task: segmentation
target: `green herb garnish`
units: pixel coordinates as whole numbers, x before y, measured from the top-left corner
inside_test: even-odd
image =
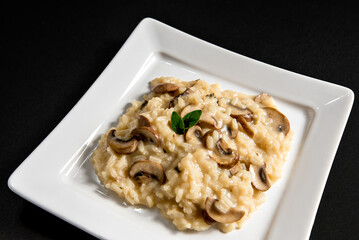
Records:
[[[171,116],[171,124],[173,131],[177,133],[178,134],[184,134],[185,126],[184,128],[184,123],[182,119],[179,114],[175,111],[174,110]]]
[[[177,133],[178,134],[183,134],[187,131],[186,130],[195,125],[196,125],[199,120],[202,113],[202,110],[196,110],[186,114],[182,119],[180,116],[177,112],[174,111],[171,116],[171,124],[173,131]]]

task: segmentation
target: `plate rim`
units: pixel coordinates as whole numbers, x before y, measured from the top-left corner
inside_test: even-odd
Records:
[[[11,175],[8,180],[8,187],[21,197],[79,228],[99,238],[106,236],[92,229],[93,224],[85,226],[72,216],[70,218],[67,212],[60,212],[54,209],[43,201],[38,201],[34,195],[25,190],[23,185],[19,184],[23,177],[23,173],[30,164],[39,164],[39,160],[35,161],[37,154],[44,149],[49,139],[52,139],[60,129],[66,127],[70,115],[75,111],[79,111],[80,107],[84,105],[84,99],[90,97],[95,88],[102,87],[103,81],[99,80],[104,79],[113,66],[115,62],[134,41],[137,35],[142,34],[146,34],[147,31],[156,29],[158,35],[160,30],[166,32],[168,31],[174,34],[183,36],[191,41],[196,41],[206,47],[214,48],[217,51],[232,55],[234,58],[239,57],[254,64],[259,64],[260,66],[278,71],[284,71],[284,74],[293,74],[299,78],[309,82],[340,91],[342,99],[337,100],[343,102],[344,107],[341,111],[340,127],[336,129],[333,146],[335,146],[328,155],[327,165],[325,169],[322,173],[321,180],[317,185],[316,196],[313,198],[311,206],[311,215],[306,217],[310,220],[301,227],[306,229],[300,237],[308,238],[311,230],[329,173],[331,167],[353,105],[354,99],[354,92],[347,87],[306,76],[271,65],[242,55],[205,41],[176,29],[151,18],[144,18],[137,26],[110,62],[105,69],[81,98],[69,112],[40,144],[35,149],[16,169]],[[325,109],[318,109],[318,105],[309,102],[303,104],[313,109],[316,115],[314,121],[319,121]],[[280,239],[280,233],[270,231],[268,238],[275,239]],[[61,186],[62,181],[59,173],[54,179],[53,183]],[[67,194],[73,194],[72,190],[66,189]],[[313,122],[311,127],[316,126],[317,122]],[[25,183],[32,185],[31,181]],[[37,193],[40,197],[42,193],[37,192]],[[150,48],[155,46],[147,46]],[[165,53],[167,51],[162,49]]]

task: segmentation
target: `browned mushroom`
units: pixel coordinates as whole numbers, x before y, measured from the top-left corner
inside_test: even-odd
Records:
[[[182,118],[189,113],[196,110],[200,110],[203,108],[200,106],[195,106],[190,104],[188,105],[182,109],[181,114],[180,113],[181,118]]]
[[[219,129],[223,127],[223,122],[221,119],[217,119],[216,117],[211,114],[210,114],[207,112],[203,112],[198,122],[199,125],[203,128]]]
[[[149,127],[141,126],[142,127],[135,128],[131,133],[132,135],[145,142],[149,142],[147,141],[154,143],[157,147],[160,146],[161,142],[161,140],[160,136],[153,128]]]
[[[249,168],[250,171],[252,175],[252,184],[256,189],[260,191],[264,191],[268,190],[271,186],[268,176],[265,169],[266,167],[266,165],[264,164],[260,166],[251,164]]]
[[[177,103],[178,102],[178,98],[181,97],[187,96],[192,93],[194,93],[192,92],[194,91],[189,88],[188,87],[185,91],[180,94],[176,96],[171,100],[169,104],[169,108],[170,108],[174,107]]]
[[[161,165],[161,164],[146,160],[142,160],[144,161],[139,161],[134,163],[131,167],[129,171],[129,175],[131,179],[139,183],[144,184],[154,180],[161,184],[163,183],[165,178],[165,174]]]
[[[245,119],[243,116],[239,116],[237,119],[238,121],[241,125],[243,129],[248,136],[252,138],[254,136],[254,132],[250,125],[249,124]]]
[[[162,83],[157,85],[152,88],[152,92],[157,93],[162,93],[173,92],[180,88],[179,87],[177,84],[171,83]]]
[[[131,138],[127,140],[123,140],[117,137],[115,134],[116,129],[111,129],[108,133],[107,138],[107,142],[110,147],[116,152],[120,154],[130,154],[136,151],[138,144],[138,140],[134,137]]]
[[[186,142],[201,142],[203,136],[203,132],[200,126],[196,125],[187,130],[184,137]]]
[[[233,167],[229,169],[230,177],[235,175],[241,170],[247,170],[247,168],[244,162],[237,162],[237,164]]]
[[[232,117],[236,117],[240,115],[243,115],[252,113],[251,111],[246,108],[242,108],[238,106],[234,105],[230,103],[227,104],[227,105],[231,110],[231,115]]]
[[[243,120],[246,120],[248,122],[252,122],[254,118],[253,115],[253,113],[249,113],[251,114],[245,114],[241,116],[245,119]]]
[[[214,147],[214,145],[221,137],[222,139],[222,132],[220,130],[216,130],[212,129],[212,130],[207,131],[204,135],[202,139],[203,143],[204,146],[209,149],[213,147],[212,146]],[[208,142],[208,138],[211,137],[212,137],[212,142],[210,145]]]
[[[216,146],[214,151],[209,151],[209,156],[214,160],[217,162],[218,166],[224,168],[229,169],[235,166],[239,160],[239,156],[237,151],[229,147],[228,145],[223,138],[221,138],[216,142]]]
[[[231,208],[225,213],[222,212],[217,208],[215,203],[219,200],[218,199],[207,197],[205,204],[205,209],[203,218],[206,223],[210,225],[216,222],[223,223],[232,223],[240,220],[245,214],[245,212],[236,208]]]
[[[231,110],[231,117],[235,118],[239,118],[241,116],[248,122],[249,122],[253,120],[253,114],[249,109],[245,108],[241,108],[232,104],[228,103],[230,104],[227,104],[228,108],[232,109]]]
[[[288,133],[290,129],[290,125],[289,121],[286,116],[276,109],[271,107],[264,107],[263,109],[267,114],[268,117],[272,119],[272,121],[270,124],[270,125],[275,131],[280,132],[284,132],[282,133],[286,136]]]
[[[139,121],[139,126],[142,127],[142,126],[147,127],[151,127],[151,124],[148,118],[142,115],[139,115],[138,119]]]

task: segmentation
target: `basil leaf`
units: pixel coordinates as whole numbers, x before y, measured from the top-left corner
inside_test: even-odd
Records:
[[[199,120],[202,113],[202,110],[196,110],[187,114],[183,117],[184,127],[186,129],[188,129],[193,126],[196,125]]]
[[[178,134],[184,134],[185,126],[184,128],[184,123],[182,119],[179,114],[175,111],[174,110],[171,116],[171,124],[173,131],[177,133]]]

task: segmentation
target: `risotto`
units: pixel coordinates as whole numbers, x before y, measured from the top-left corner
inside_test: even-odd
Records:
[[[272,97],[264,93],[252,96],[230,90],[221,91],[219,84],[211,85],[202,80],[185,81],[172,77],[161,77],[151,81],[151,93],[143,97],[143,101],[133,100],[132,104],[120,118],[116,127],[110,129],[100,139],[98,148],[94,152],[91,158],[91,162],[100,181],[107,188],[112,190],[132,205],[138,204],[158,208],[164,218],[168,219],[180,230],[192,229],[202,231],[214,226],[225,233],[242,227],[252,214],[265,200],[265,193],[281,176],[282,167],[286,160],[293,136],[288,119],[276,107]],[[190,119],[194,114],[196,119]],[[176,129],[179,125],[181,129]]]

